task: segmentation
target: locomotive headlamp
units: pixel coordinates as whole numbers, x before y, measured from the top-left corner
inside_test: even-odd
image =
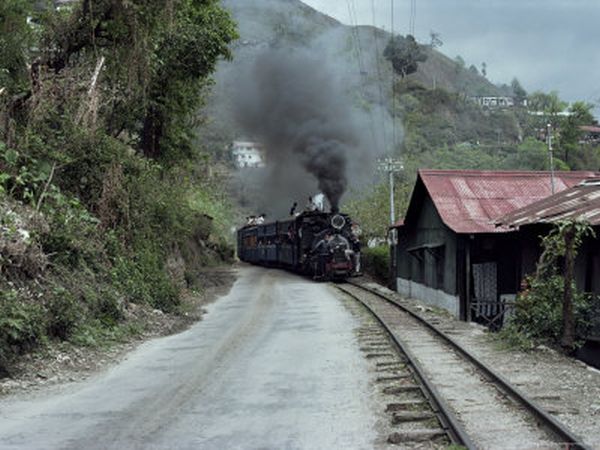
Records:
[[[335,214],[331,219],[331,224],[333,228],[337,230],[341,230],[345,224],[345,218],[339,214]]]

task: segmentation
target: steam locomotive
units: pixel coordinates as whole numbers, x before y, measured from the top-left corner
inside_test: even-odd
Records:
[[[316,211],[312,212],[304,212],[293,218],[286,220],[254,225],[246,225],[237,231],[237,245],[238,257],[243,261],[260,265],[283,268],[319,279],[329,280],[334,279],[344,279],[352,275],[355,269],[357,237],[353,234],[351,219],[345,214]]]

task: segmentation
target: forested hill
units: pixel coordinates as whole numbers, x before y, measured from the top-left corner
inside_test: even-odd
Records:
[[[232,94],[240,83],[240,77],[244,72],[243,67],[262,53],[273,48],[293,49],[306,47],[336,69],[335,75],[349,95],[354,97],[355,103],[362,108],[374,110],[381,107],[389,111],[392,87],[392,67],[383,54],[390,38],[389,32],[369,26],[349,27],[328,16],[317,11],[298,0],[224,0],[223,5],[231,12],[239,27],[240,38],[233,46],[234,58],[230,61],[221,63],[216,74],[217,83],[211,108],[222,118],[220,133],[230,138],[236,131],[235,125],[230,122],[231,111],[235,109],[235,99]],[[472,68],[465,67],[464,61],[450,59],[438,50],[425,45],[423,49],[427,55],[427,60],[419,66],[417,72],[408,77],[411,81],[427,87],[437,86],[450,92],[462,93],[466,96],[477,95],[499,95],[502,91]]]

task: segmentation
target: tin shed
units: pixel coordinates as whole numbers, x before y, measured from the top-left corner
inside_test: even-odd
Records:
[[[511,171],[440,170],[420,170],[403,224],[396,226],[398,241],[396,252],[396,289],[401,294],[447,310],[464,320],[478,319],[492,325],[496,317],[501,317],[501,306],[515,297],[523,271],[522,261],[535,261],[535,255],[521,257],[519,235],[509,228],[495,225],[494,220],[553,194],[551,172]],[[576,185],[586,178],[597,176],[595,172],[554,172],[554,191],[558,192]]]

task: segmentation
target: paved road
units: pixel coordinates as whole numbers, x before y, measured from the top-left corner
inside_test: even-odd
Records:
[[[184,333],[146,343],[116,367],[83,383],[67,386],[42,398],[7,399],[0,402],[0,449],[96,449],[103,448],[126,449],[138,448],[165,449],[297,449],[372,448],[375,435],[375,405],[370,396],[368,369],[352,333],[358,325],[327,285],[314,283],[287,273],[244,266],[230,293],[211,305],[203,321]]]

